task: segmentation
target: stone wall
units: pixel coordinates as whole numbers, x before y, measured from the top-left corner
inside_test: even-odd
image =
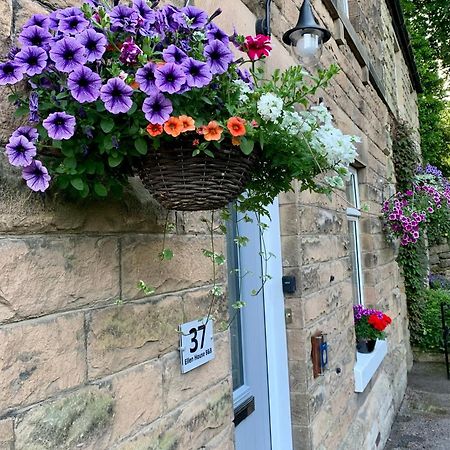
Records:
[[[429,260],[431,273],[436,274],[441,274],[450,279],[450,246],[449,242],[442,241],[439,245],[433,246],[429,248]]]
[[[205,314],[212,277],[208,261],[195,257],[209,243],[198,217],[188,214],[171,215],[176,230],[167,237],[176,257],[162,264],[156,256],[161,247],[165,214],[136,182],[121,204],[70,204],[29,198],[1,165],[0,170],[0,360],[0,449],[43,450],[59,445],[74,448],[137,450],[143,448],[163,450],[176,448],[222,450],[233,448],[231,367],[228,333],[216,331],[217,359],[187,375],[180,376],[177,325]],[[284,273],[297,275],[298,293],[286,297],[286,306],[292,310],[292,322],[287,327],[294,446],[298,450],[334,449],[353,450],[382,448],[405,390],[409,351],[405,296],[394,254],[384,239],[379,218],[380,204],[392,189],[395,179],[391,158],[390,119],[398,115],[417,128],[416,99],[401,52],[396,51],[392,24],[384,1],[358,2],[360,18],[370,24],[370,31],[362,26],[358,33],[382,73],[386,91],[396,108],[391,111],[365,77],[361,65],[348,45],[331,40],[324,49],[323,64],[335,62],[343,69],[321,95],[344,131],[361,136],[359,173],[361,200],[370,206],[370,212],[362,216],[361,229],[366,304],[386,310],[395,320],[389,332],[389,354],[363,394],[354,393],[353,369],[355,361],[350,260],[345,193],[341,192],[330,202],[324,197],[302,193],[297,189],[280,197]],[[14,40],[15,32],[30,14],[52,7],[78,3],[70,0],[4,0],[0,5],[0,50]],[[240,32],[252,33],[255,15],[261,16],[261,0],[199,0],[192,2],[212,12],[218,5],[224,10],[218,21],[231,33],[233,22]],[[266,61],[267,71],[295,63],[280,42],[280,35],[297,21],[299,1],[275,0],[272,8],[273,56]],[[310,335],[318,330],[328,333],[330,369],[323,377],[312,378]],[[14,124],[2,92],[0,99],[0,146],[4,144]],[[313,1],[315,12],[329,30],[335,26],[326,2]],[[158,296],[146,297],[135,287],[140,278],[157,287]],[[219,305],[215,315],[225,315],[223,303]],[[391,76],[394,62],[397,76]]]

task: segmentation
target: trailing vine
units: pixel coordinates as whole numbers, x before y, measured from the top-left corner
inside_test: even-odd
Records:
[[[420,345],[421,335],[421,318],[424,307],[423,294],[426,287],[425,282],[427,275],[427,259],[425,238],[422,234],[417,241],[406,246],[400,246],[397,261],[402,268],[404,278],[408,309],[411,337],[411,343],[414,345]],[[396,175],[397,191],[406,191],[412,187],[412,183],[416,173],[417,168],[420,163],[420,154],[412,135],[412,132],[405,123],[396,123],[393,135],[393,159]]]

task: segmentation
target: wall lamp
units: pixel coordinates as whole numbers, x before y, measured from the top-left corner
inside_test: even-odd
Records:
[[[300,9],[298,21],[295,27],[289,30],[284,33],[282,39],[285,44],[289,46],[293,55],[302,65],[311,66],[316,66],[321,56],[323,44],[330,39],[331,33],[327,29],[320,26],[314,16],[311,8],[310,0],[304,0]],[[256,34],[271,35],[270,22],[270,9],[272,0],[266,0],[265,7],[265,18],[256,20]]]

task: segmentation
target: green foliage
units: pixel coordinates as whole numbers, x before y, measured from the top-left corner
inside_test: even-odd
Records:
[[[450,235],[450,212],[448,208],[437,209],[429,218],[429,220],[427,223],[427,234],[429,245],[431,246],[439,244],[449,239]]]
[[[424,162],[434,165],[440,168],[446,176],[450,176],[450,161],[449,156],[450,140],[449,102],[445,99],[446,93],[444,85],[445,71],[447,75],[450,67],[450,41],[448,37],[450,32],[450,18],[447,0],[402,0],[402,5],[410,35],[415,58],[423,89],[423,93],[419,95],[419,112],[421,143],[423,158]]]
[[[442,328],[440,308],[440,303],[445,303],[450,304],[450,291],[441,289],[435,290],[423,290],[421,294],[415,297],[410,309],[410,314],[411,344],[424,350],[442,350]]]

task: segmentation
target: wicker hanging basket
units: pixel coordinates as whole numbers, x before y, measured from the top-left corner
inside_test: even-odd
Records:
[[[240,148],[222,143],[221,150],[214,150],[214,158],[201,154],[192,157],[193,150],[192,139],[177,140],[171,145],[164,143],[158,150],[150,149],[142,164],[138,169],[138,174],[143,184],[160,204],[169,209],[181,211],[189,211],[212,210],[222,208],[235,199],[244,191],[245,187],[251,176],[251,172],[257,161],[254,151],[250,156],[244,155]]]

